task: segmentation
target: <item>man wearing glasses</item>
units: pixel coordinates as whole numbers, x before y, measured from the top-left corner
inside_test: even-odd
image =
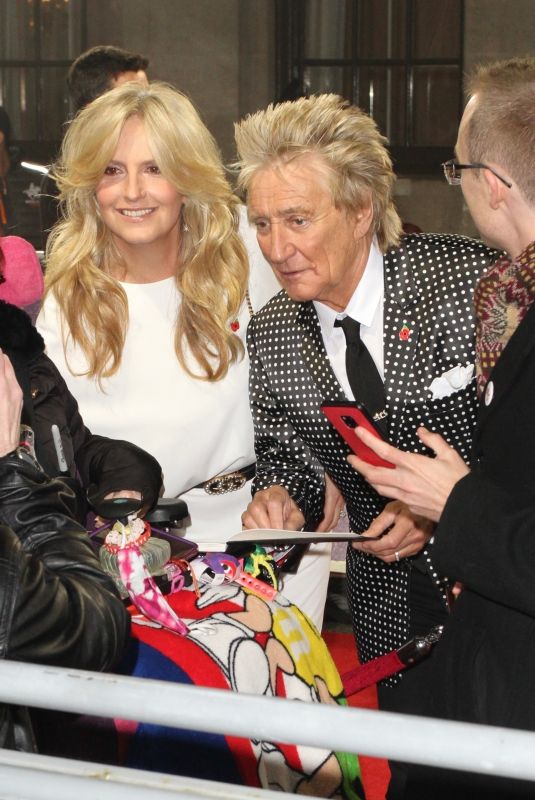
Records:
[[[241,188],[246,191],[249,217],[256,227],[259,244],[284,290],[269,302],[250,322],[248,340],[251,362],[250,394],[254,421],[257,468],[254,498],[242,518],[246,527],[310,529],[322,518],[325,472],[332,478],[346,501],[351,530],[378,537],[349,549],[347,563],[348,594],[360,656],[364,662],[398,647],[416,634],[424,634],[447,616],[448,585],[433,565],[429,543],[434,526],[397,502],[388,504],[347,464],[348,448],[320,410],[323,401],[361,400],[382,427],[389,440],[408,451],[426,452],[415,431],[423,423],[442,433],[463,457],[468,458],[475,415],[473,288],[482,270],[496,259],[496,252],[473,240],[452,235],[401,235],[401,224],[392,200],[394,176],[383,138],[368,115],[335,95],[321,95],[272,106],[243,120],[237,127]],[[411,691],[419,694],[416,670],[380,688],[380,707],[394,710],[412,707]]]
[[[436,522],[434,556],[438,568],[464,585],[421,687],[419,714],[535,731],[535,262],[535,58],[502,61],[479,70],[469,85],[470,98],[461,121],[456,148],[457,162],[443,165],[449,182],[460,185],[472,216],[483,238],[506,252],[479,281],[474,295],[477,323],[476,360],[479,408],[469,469],[439,435],[422,430],[419,438],[436,454],[434,459],[402,452],[386,444],[369,442],[375,451],[397,467],[385,472],[351,458],[352,465],[382,494],[405,501],[413,511]],[[533,784],[412,768],[405,797],[416,798],[534,797]]]

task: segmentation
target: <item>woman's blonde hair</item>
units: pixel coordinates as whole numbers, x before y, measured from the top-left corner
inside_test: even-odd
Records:
[[[112,267],[123,266],[110,232],[101,220],[95,194],[95,190],[115,152],[124,123],[134,115],[142,119],[154,158],[164,176],[185,198],[181,221],[180,251],[177,255],[176,282],[181,295],[181,303],[176,325],[175,348],[179,362],[190,375],[213,381],[223,378],[230,365],[243,354],[243,346],[230,328],[230,323],[238,314],[247,287],[248,269],[246,253],[238,233],[238,203],[226,179],[217,145],[187,97],[167,84],[153,83],[146,87],[133,82],[120,86],[96,99],[79,113],[68,128],[54,175],[59,187],[63,218],[52,230],[47,251],[46,286],[59,303],[66,325],[63,335],[65,347],[69,337],[85,354],[88,364],[86,375],[100,379],[112,376],[119,369],[128,325],[128,301],[122,286],[112,275]],[[193,371],[185,356],[189,349],[200,369]]]
[[[235,135],[239,159],[234,166],[239,170],[238,187],[246,192],[258,170],[280,163],[284,163],[308,153],[314,153],[320,156],[328,169],[333,200],[336,207],[353,211],[362,209],[371,202],[373,209],[372,229],[383,252],[400,244],[401,222],[394,205],[392,195],[395,178],[390,157],[386,149],[386,141],[371,118],[360,109],[335,94],[323,94],[272,105],[247,117],[235,125]]]

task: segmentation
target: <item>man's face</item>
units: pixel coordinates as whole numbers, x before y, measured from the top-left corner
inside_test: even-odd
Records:
[[[128,82],[138,82],[144,85],[148,85],[148,79],[146,73],[142,70],[135,71],[127,71],[120,73],[111,79],[111,84],[110,89]]]
[[[371,207],[352,213],[335,207],[329,186],[327,168],[320,156],[310,152],[288,163],[280,163],[258,171],[252,179],[248,194],[249,217],[256,227],[259,245],[281,284],[291,298],[299,302],[318,300],[339,311],[344,310],[358,283],[366,265],[371,239],[369,231],[372,218]]]

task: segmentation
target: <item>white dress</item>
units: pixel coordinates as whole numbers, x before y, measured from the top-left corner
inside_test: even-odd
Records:
[[[224,380],[213,382],[194,379],[180,367],[174,349],[174,328],[180,297],[173,277],[155,283],[143,284],[121,283],[128,299],[129,323],[120,369],[113,377],[102,380],[102,390],[95,380],[80,375],[86,368],[85,356],[69,342],[65,355],[61,335],[61,317],[55,298],[49,294],[36,322],[45,342],[48,355],[55,363],[77,401],[85,423],[93,433],[131,441],[154,455],[162,466],[165,497],[181,496],[187,503],[191,522],[184,534],[189,538],[211,540],[238,532],[241,528],[241,515],[252,497],[250,481],[239,490],[220,495],[208,495],[203,488],[192,488],[211,478],[253,464],[255,460],[253,430],[248,395],[248,354],[231,366]],[[291,576],[283,591],[318,623],[321,619],[326,592],[325,577],[328,573],[328,555],[321,558],[321,575],[301,575],[308,561],[320,568],[317,557],[306,556],[297,576]],[[258,248],[254,234],[242,224],[241,229],[250,257],[249,295],[254,312],[258,311],[280,288]],[[245,302],[238,317],[239,328],[236,332],[244,343],[250,315]],[[310,604],[297,585],[302,579]],[[295,593],[288,586],[296,582]]]

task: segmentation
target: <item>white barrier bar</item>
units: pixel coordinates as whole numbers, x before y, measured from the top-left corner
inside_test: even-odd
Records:
[[[295,800],[295,795],[254,788],[144,771],[43,756],[0,749],[0,797],[21,800],[74,800],[138,800],[193,800]]]
[[[347,751],[398,760],[535,781],[535,733],[502,728],[436,720],[418,717],[245,695],[219,690],[173,684],[166,682],[3,661],[0,665],[0,701],[146,722],[184,728]]]

